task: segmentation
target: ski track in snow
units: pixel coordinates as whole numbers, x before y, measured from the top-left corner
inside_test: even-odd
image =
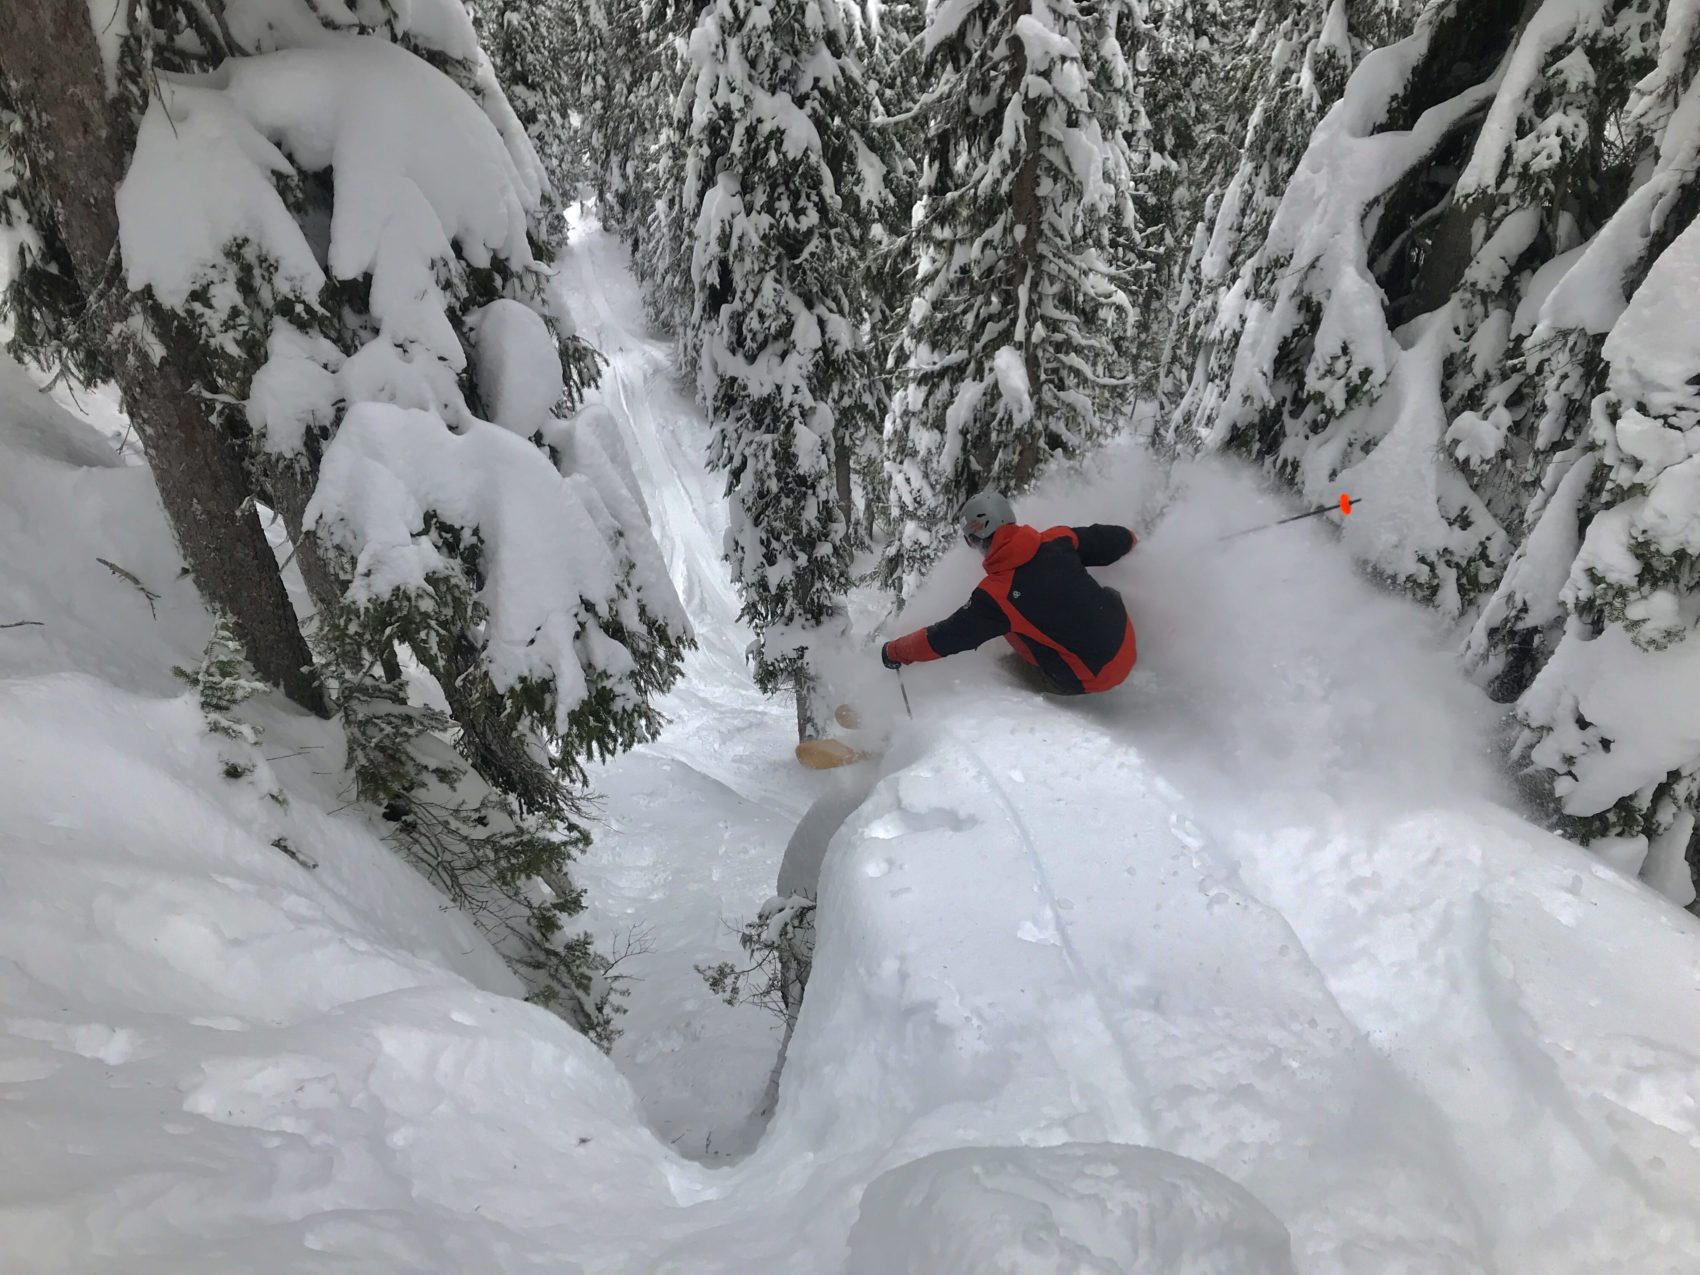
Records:
[[[584,416],[606,430],[642,492],[675,585],[695,627],[699,648],[687,660],[684,679],[661,707],[672,723],[663,737],[592,772],[607,818],[578,874],[587,887],[594,929],[617,951],[633,930],[648,948],[620,966],[633,980],[614,1057],[637,1088],[657,1135],[684,1154],[714,1159],[747,1152],[761,1128],[755,1119],[779,1048],[780,1024],[767,1012],[751,1006],[728,1007],[712,996],[694,966],[744,958],[734,931],[772,894],[779,855],[811,796],[789,754],[795,739],[792,713],[754,688],[742,652],[751,636],[738,619],[739,602],[718,549],[725,526],[721,482],[706,471],[707,425],[676,382],[669,344],[650,335],[618,246],[599,232],[580,237],[563,259],[563,281],[584,333],[609,360]]]
[[[0,1139],[0,1250],[6,1275],[290,1275],[338,1271],[875,1275],[1156,1269],[1200,1275],[1692,1275],[1700,1266],[1700,926],[1644,888],[1510,814],[1481,746],[1487,716],[1408,606],[1377,596],[1315,526],[1214,546],[1274,508],[1241,475],[1187,466],[1167,518],[1108,579],[1130,600],[1143,655],[1127,688],[1090,702],[1034,698],[987,651],[910,672],[911,723],[869,650],[843,653],[840,682],[890,749],[823,859],[816,964],[769,1122],[757,1117],[780,1044],[776,1022],[713,1000],[692,966],[740,956],[732,930],[771,894],[785,845],[816,798],[845,804],[841,782],[794,766],[792,713],[748,684],[736,600],[720,560],[720,485],[703,467],[706,427],[644,323],[619,247],[587,225],[561,263],[580,326],[610,361],[585,415],[640,489],[699,636],[660,739],[594,771],[603,823],[579,873],[603,942],[646,928],[613,1067],[554,1017],[514,1000],[513,978],[357,815],[347,814],[328,730],[282,706],[255,702],[282,807],[258,783],[220,779],[218,749],[167,670],[193,658],[207,623],[178,568],[145,475],[0,371],[0,619],[43,618],[46,628],[0,631]],[[1137,520],[1162,478],[1135,448],[1115,448],[1022,503],[1038,523]],[[931,619],[966,596],[976,564],[961,550],[941,563],[909,614]],[[160,584],[159,620],[97,554]],[[268,844],[281,831],[321,864],[307,871]]]
[[[1527,912],[1536,926],[1586,881],[1651,908],[1679,951],[1694,927],[1603,868],[1488,804],[1499,792],[1481,740],[1486,715],[1408,608],[1375,596],[1313,527],[1247,546],[1234,567],[1206,547],[1212,536],[1258,518],[1244,481],[1205,469],[1166,533],[1111,574],[1134,604],[1147,656],[1130,689],[1100,702],[1058,707],[1011,694],[980,656],[909,673],[922,718],[943,717],[917,731],[896,719],[890,695],[848,676],[897,740],[894,758],[920,750],[955,751],[983,797],[945,819],[937,855],[963,854],[961,819],[1002,821],[1019,856],[997,879],[1024,872],[1041,910],[1012,929],[1018,945],[1056,950],[1072,1021],[1045,1083],[1075,1093],[1085,1111],[1026,1129],[1018,1141],[1082,1136],[1160,1146],[1201,1160],[1254,1187],[1290,1225],[1301,1270],[1516,1270],[1537,1259],[1556,1271],[1633,1253],[1636,1228],[1673,1225],[1642,1213],[1620,1145],[1622,1112],[1585,1110],[1573,1083],[1599,1084],[1603,1071],[1554,1072],[1577,1048],[1572,1024],[1542,1027],[1529,1018],[1498,931]],[[593,236],[574,293],[593,298],[622,420],[649,468],[644,490],[664,495],[658,527],[699,627],[726,634],[735,605],[714,552],[720,527],[702,524],[700,450],[675,446],[701,420],[671,385],[667,352],[612,306],[635,290],[607,284],[620,265]],[[737,1174],[755,1176],[792,1153],[803,1108],[840,1102],[841,1066],[807,1063],[811,1036],[839,1044],[856,1029],[810,1020],[819,1004],[854,996],[816,972],[772,1133]],[[1065,476],[1023,513],[1033,522],[1126,520],[1152,480],[1112,461],[1104,474]],[[1119,841],[1115,825],[1148,809],[1167,853],[1154,875],[1129,852],[1131,887],[1113,919],[1074,904],[1101,892],[1115,865],[1083,850]],[[1010,724],[1036,718],[1041,769],[1099,772],[1070,808],[1034,798],[1032,782],[1010,766]],[[842,1164],[880,1164],[972,1139],[961,1126],[935,1143],[890,1111],[875,1116]],[[920,620],[944,613],[973,581],[959,554],[912,607]],[[734,643],[720,644],[718,700],[751,702]],[[1484,832],[1527,850],[1501,864],[1511,882],[1546,876],[1533,894],[1487,872]],[[699,1108],[716,1109],[725,1074],[705,1053],[693,1078]],[[1682,1085],[1657,1066],[1641,1118],[1654,1120]],[[1330,1165],[1295,1164],[1292,1147],[1335,1147]],[[1700,1020],[1688,1009],[1673,1036],[1700,1046]],[[758,854],[745,915],[771,884]],[[1673,1230],[1694,1243],[1695,1209],[1678,1209]],[[1096,803],[1112,811],[1101,836],[1083,835]],[[1139,598],[1169,593],[1167,609],[1141,617]],[[969,742],[980,730],[999,743],[996,762]],[[1291,1144],[1283,1155],[1258,1146],[1258,1130]],[[1642,1267],[1663,1270],[1657,1242],[1643,1249]],[[1123,755],[1136,777],[1124,790],[1113,783]],[[1317,580],[1301,576],[1313,554],[1330,564]],[[768,738],[783,753],[789,722],[782,716]],[[759,806],[764,781],[733,784]],[[1008,957],[992,950],[975,970],[997,971]],[[1198,589],[1200,565],[1229,577]],[[859,853],[854,837],[834,842],[839,857]],[[848,1172],[847,1198],[871,1169]],[[684,695],[706,693],[699,667]],[[979,1139],[1009,1140],[994,1120]],[[901,794],[914,776],[889,766]],[[823,915],[823,951],[838,917]]]

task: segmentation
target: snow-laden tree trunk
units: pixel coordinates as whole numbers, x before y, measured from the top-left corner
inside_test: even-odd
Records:
[[[1042,281],[1044,239],[1040,191],[1042,105],[1021,91],[1029,70],[1028,44],[1018,33],[1022,18],[1032,14],[1032,0],[1015,0],[1010,9],[1016,28],[1008,35],[1008,66],[1004,88],[1007,100],[1019,104],[1020,157],[1010,180],[1009,197],[1012,227],[1010,272],[1018,295],[1033,296]],[[1045,394],[1040,346],[1041,324],[1026,324],[1021,332],[1018,347],[1029,398],[1027,410],[1033,420],[1044,420]],[[1019,490],[1031,482],[1040,465],[1040,438],[1029,428],[1018,439],[1009,466],[1008,486]],[[988,436],[975,459],[982,468],[996,468],[998,441]]]
[[[922,160],[930,145],[924,118],[910,109],[922,95],[924,84],[920,35],[926,24],[926,0],[891,0],[868,10],[867,79],[875,99],[875,130],[885,144],[881,157],[888,166],[884,176],[885,201],[869,227],[868,253],[858,285],[866,304],[874,416],[845,443],[850,449],[847,467],[861,498],[861,508],[851,511],[853,533],[859,546],[874,542],[881,528],[891,525],[890,488],[885,474],[881,425],[890,408],[892,355],[910,303],[915,267],[915,240],[911,233]]]
[[[137,104],[109,94],[108,72],[84,0],[9,0],[0,13],[0,71],[21,114],[31,170],[49,194],[87,307],[82,324],[101,335],[127,411],[146,449],[149,465],[175,537],[198,588],[211,606],[228,614],[255,670],[305,708],[324,715],[329,707],[253,503],[253,491],[238,450],[209,417],[188,370],[197,360],[197,343],[176,315],[125,287],[115,195],[125,171],[135,133],[132,111]]]

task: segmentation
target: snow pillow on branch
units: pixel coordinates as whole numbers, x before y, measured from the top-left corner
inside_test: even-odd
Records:
[[[557,406],[566,391],[555,340],[542,317],[519,302],[502,298],[467,316],[473,339],[477,377],[489,419],[521,437],[534,438],[553,422]]]
[[[1692,902],[1696,894],[1688,857],[1700,795],[1700,656],[1700,392],[1700,358],[1692,338],[1700,316],[1700,227],[1690,225],[1657,260],[1604,342],[1608,389],[1594,400],[1590,436],[1606,474],[1602,496],[1573,560],[1560,598],[1568,620],[1552,657],[1518,703],[1518,714],[1529,730],[1529,761],[1557,775],[1554,788],[1565,816],[1582,836],[1637,848],[1635,857],[1621,861],[1681,906]]]
[[[434,670],[450,665],[453,652],[433,648],[476,632],[483,670],[497,690],[574,753],[602,750],[601,741],[575,713],[595,696],[621,717],[640,712],[644,701],[633,681],[639,670],[638,653],[615,635],[645,633],[644,619],[630,586],[635,568],[610,548],[609,535],[626,533],[588,477],[560,475],[538,449],[499,426],[476,420],[456,434],[432,413],[370,402],[352,408],[324,458],[320,481],[307,513],[308,526],[352,565],[346,602],[376,625],[401,624],[387,641],[406,640]]]
[[[338,676],[359,680],[405,645],[443,685],[465,731],[473,719],[532,724],[557,743],[562,766],[644,739],[659,722],[647,697],[673,680],[688,629],[641,513],[606,459],[555,414],[571,397],[545,267],[532,254],[542,187],[534,153],[461,83],[397,43],[318,31],[309,46],[227,61],[214,76],[166,86],[151,106],[120,202],[130,282],[191,315],[209,348],[229,355],[214,391],[242,404],[263,450],[255,459],[297,534],[315,533],[332,569],[312,579],[321,613],[355,637]]]

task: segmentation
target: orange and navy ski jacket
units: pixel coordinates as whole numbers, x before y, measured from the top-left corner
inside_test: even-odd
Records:
[[[900,664],[916,663],[961,653],[1002,635],[1021,657],[1039,668],[1060,691],[1087,694],[1110,689],[1124,682],[1136,660],[1135,633],[1119,594],[1095,580],[1085,568],[1111,564],[1130,552],[1137,540],[1129,529],[1114,526],[1056,527],[1042,532],[1026,525],[1009,525],[996,531],[984,560],[986,575],[965,605],[944,620],[889,643],[886,653]]]

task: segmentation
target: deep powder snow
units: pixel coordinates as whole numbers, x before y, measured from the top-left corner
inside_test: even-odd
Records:
[[[703,646],[668,703],[667,734],[599,772],[605,823],[584,874],[601,935],[647,931],[614,1064],[515,991],[489,950],[342,803],[331,732],[277,704],[255,703],[268,770],[232,782],[168,666],[194,660],[207,623],[178,568],[145,474],[7,373],[0,390],[0,618],[41,620],[0,640],[0,1228],[11,1272],[147,1272],[1076,1272],[1690,1272],[1700,1266],[1700,925],[1644,887],[1515,816],[1482,747],[1491,708],[1455,674],[1422,612],[1366,586],[1328,532],[1309,525],[1219,545],[1216,537],[1281,511],[1239,473],[1209,465],[1164,471],[1131,445],[1054,479],[1021,510],[1033,522],[1161,521],[1132,557],[1108,572],[1140,626],[1141,666],[1123,691],[1086,703],[1033,698],[988,650],[907,673],[914,723],[869,648],[841,653],[839,687],[890,743],[869,795],[825,849],[815,970],[769,1122],[756,1118],[778,1045],[777,1023],[714,1003],[690,967],[736,952],[730,930],[769,895],[790,830],[833,783],[789,763],[789,712],[750,690],[719,552],[719,492],[700,464],[706,426],[672,384],[663,346],[645,336],[619,250],[586,226],[564,266],[583,328],[612,361],[584,423],[635,480]],[[942,562],[903,622],[932,619],[967,595],[975,563],[961,550]],[[119,560],[160,593],[159,616],[94,557]],[[314,854],[311,871],[270,844],[278,834]]]

